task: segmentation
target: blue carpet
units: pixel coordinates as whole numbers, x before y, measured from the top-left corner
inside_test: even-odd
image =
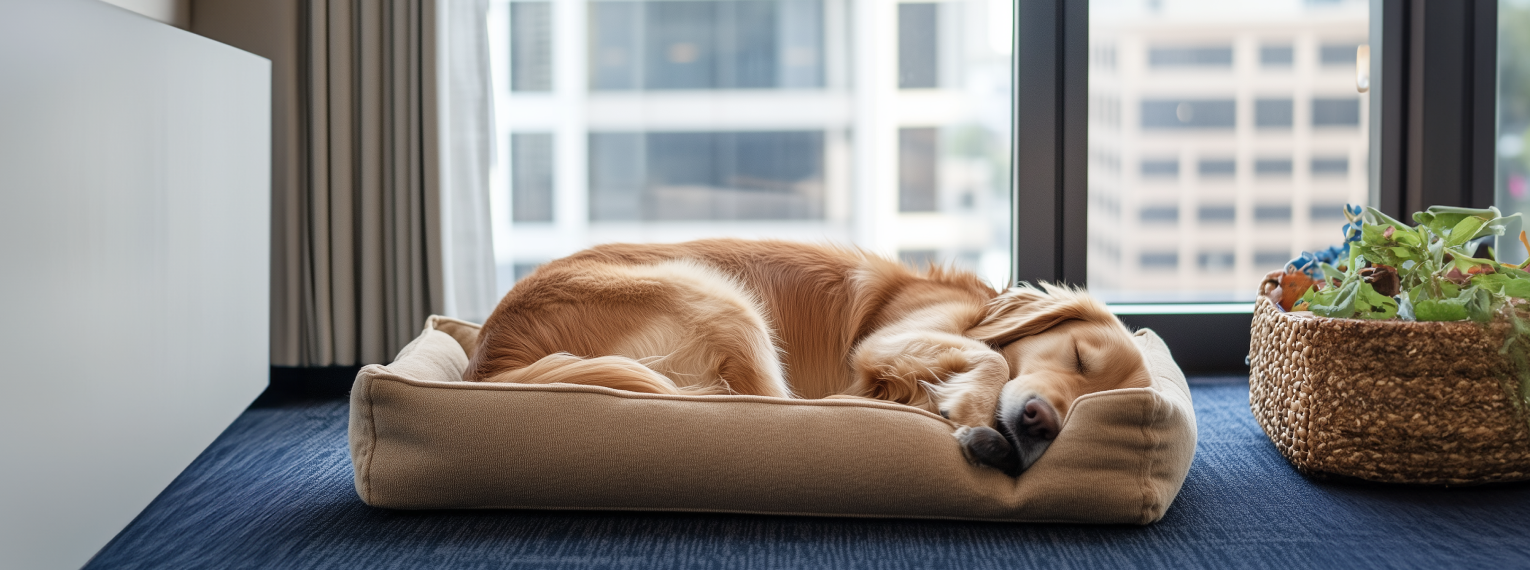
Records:
[[[1247,406],[1248,387],[1243,378],[1199,378],[1191,383],[1201,433],[1197,456],[1181,493],[1163,521],[1147,527],[1013,524],[677,514],[488,511],[393,512],[366,507],[355,495],[346,444],[347,405],[343,402],[314,402],[247,411],[136,519],[92,560],[86,568],[428,568],[986,568],[1010,570],[1018,568],[1530,568],[1530,485],[1446,489],[1325,482],[1303,478],[1284,461],[1254,423]]]

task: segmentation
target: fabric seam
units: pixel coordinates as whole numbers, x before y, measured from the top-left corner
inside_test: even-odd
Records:
[[[1150,482],[1156,457],[1159,452],[1159,442],[1148,426],[1155,425],[1159,422],[1158,411],[1160,402],[1158,398],[1150,398],[1144,405],[1144,411],[1145,421],[1138,426],[1144,439],[1148,444],[1148,452],[1144,454],[1143,469],[1139,477],[1139,483],[1142,496],[1142,524],[1146,525],[1154,521],[1152,509],[1156,503]]]
[[[373,498],[371,486],[372,480],[370,471],[376,454],[377,443],[376,424],[373,406],[373,393],[375,382],[369,381],[365,395],[366,407],[365,418],[367,422],[369,442],[367,449],[366,465],[363,477],[367,500],[370,502]]]

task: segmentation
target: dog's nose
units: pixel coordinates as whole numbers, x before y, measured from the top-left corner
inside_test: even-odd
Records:
[[[1056,410],[1041,397],[1032,397],[1024,405],[1017,423],[1020,435],[1042,440],[1054,440],[1060,430],[1060,422]]]

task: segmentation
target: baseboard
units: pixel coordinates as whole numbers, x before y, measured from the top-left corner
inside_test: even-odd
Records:
[[[331,399],[346,397],[361,366],[299,367],[271,366],[269,384],[266,390],[251,404],[251,408],[273,407],[303,401]]]

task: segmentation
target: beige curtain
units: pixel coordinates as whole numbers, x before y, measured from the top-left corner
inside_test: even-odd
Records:
[[[272,364],[279,366],[329,366],[385,362],[415,336],[428,314],[447,312],[443,240],[438,65],[438,0],[193,0],[191,31],[272,59],[273,76]],[[481,202],[461,198],[453,202],[459,218],[487,205],[486,181]],[[458,241],[491,243],[486,223],[480,234],[458,235]],[[458,174],[457,179],[473,180],[472,174]]]

